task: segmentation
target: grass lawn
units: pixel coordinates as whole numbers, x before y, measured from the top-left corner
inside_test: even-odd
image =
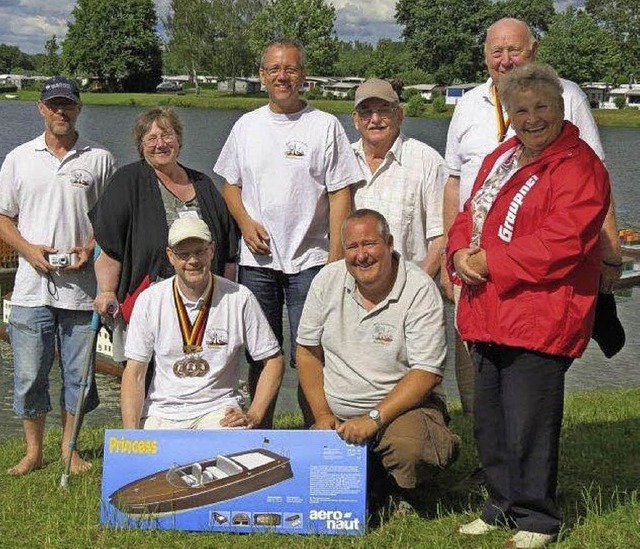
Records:
[[[249,111],[267,103],[267,94],[260,94],[252,96],[234,96],[213,90],[205,89],[197,96],[189,89],[185,95],[154,93],[148,94],[120,93],[92,93],[86,92],[82,94],[82,101],[88,105],[117,106],[136,106],[145,107],[166,106],[227,109]],[[632,127],[640,127],[640,109],[629,108],[621,110],[603,110],[597,109],[592,111],[598,125],[605,126]],[[345,100],[311,100],[311,104],[320,109],[335,114],[342,114],[351,113],[353,109],[353,102]],[[444,113],[434,112],[431,104],[427,104],[423,117],[445,119],[450,117],[454,108],[449,105]],[[26,90],[15,93],[20,100],[37,101],[40,92]],[[0,100],[5,100],[4,95],[0,94]]]
[[[51,428],[46,435],[46,467],[25,477],[13,478],[5,474],[6,469],[22,456],[23,446],[21,440],[13,439],[0,445],[0,547],[91,548],[186,548],[198,547],[269,548],[341,548],[345,547],[394,549],[399,548],[501,548],[510,535],[504,530],[479,538],[465,538],[456,533],[457,525],[477,517],[483,499],[480,490],[465,485],[466,474],[476,465],[471,421],[454,408],[452,426],[465,442],[459,461],[441,476],[425,492],[418,516],[385,517],[363,537],[284,536],[272,534],[237,535],[106,529],[98,525],[103,435],[103,428],[86,428],[81,432],[80,446],[94,463],[92,471],[82,477],[70,477],[67,491],[59,488],[62,465],[58,459],[60,430]],[[640,547],[640,388],[619,391],[579,393],[568,396],[562,437],[559,497],[566,524],[557,548],[630,549]],[[302,419],[293,413],[278,417],[278,428],[297,428]]]

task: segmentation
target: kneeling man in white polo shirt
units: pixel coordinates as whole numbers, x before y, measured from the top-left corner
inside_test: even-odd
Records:
[[[370,451],[370,480],[376,481],[373,495],[396,495],[409,503],[418,495],[414,488],[454,461],[460,440],[448,428],[448,415],[443,393],[440,388],[446,352],[445,329],[442,300],[434,281],[417,266],[404,261],[394,249],[388,223],[378,211],[360,209],[350,214],[343,223],[341,235],[345,258],[323,268],[311,284],[299,326],[297,360],[300,381],[314,415],[316,429],[334,429],[348,443],[367,444]]]
[[[152,286],[140,294],[131,317],[125,351],[128,361],[122,378],[121,409],[124,428],[165,429],[191,428],[195,429],[252,428],[260,424],[268,408],[275,400],[282,380],[284,365],[280,347],[256,299],[248,289],[211,273],[211,264],[215,251],[215,244],[205,223],[198,219],[180,218],[173,223],[169,231],[167,255],[176,272],[175,276]],[[245,347],[254,360],[264,362],[255,397],[246,410],[238,385],[238,362],[241,351]],[[147,365],[153,358],[155,369],[146,397],[144,392]]]

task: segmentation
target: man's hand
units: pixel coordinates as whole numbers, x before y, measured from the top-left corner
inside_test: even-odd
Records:
[[[248,247],[252,253],[260,255],[270,255],[270,238],[268,233],[264,227],[259,223],[252,219],[248,218],[240,226],[243,238]]]
[[[101,292],[96,298],[94,302],[94,310],[98,312],[102,317],[110,316],[114,316],[114,308],[117,313],[118,301],[117,296],[115,292]]]
[[[57,270],[57,268],[52,266],[48,261],[47,256],[52,253],[57,253],[57,250],[49,246],[34,244],[28,244],[24,252],[23,256],[31,265],[35,270],[43,274]]]
[[[311,429],[318,430],[334,430],[341,424],[334,414],[325,414],[317,418]]]
[[[619,266],[612,264],[609,265],[604,263],[601,264],[600,292],[605,293],[612,293],[615,285],[621,276],[622,272],[621,261]]]
[[[220,426],[228,428],[234,428],[244,427],[249,429],[253,428],[255,424],[259,423],[252,420],[244,410],[237,408],[230,407],[226,409],[224,417],[220,421]]]
[[[76,247],[72,248],[69,252],[71,254],[75,254],[77,257],[76,261],[64,269],[70,271],[76,271],[84,268],[87,264],[93,251],[93,245],[89,248],[81,247]]]
[[[486,268],[486,259],[480,258],[473,259],[476,254],[482,254],[484,257],[484,252],[480,247],[475,246],[467,248],[463,248],[459,250],[454,254],[453,259],[454,266],[457,274],[467,285],[473,286],[480,285],[486,282],[486,272],[482,273],[482,267],[483,261]]]
[[[440,273],[440,285],[443,295],[450,301],[454,301],[453,284],[450,278],[447,270],[443,263]]]
[[[366,415],[349,419],[340,424],[336,429],[337,434],[348,443],[354,444],[363,445],[378,432],[378,427],[377,423]]]

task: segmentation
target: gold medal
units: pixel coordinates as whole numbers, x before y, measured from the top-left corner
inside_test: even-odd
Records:
[[[173,292],[174,300],[183,342],[183,352],[188,356],[177,361],[174,365],[173,370],[176,376],[181,377],[200,377],[205,375],[209,370],[209,365],[206,360],[196,354],[203,351],[202,343],[204,338],[205,329],[210,311],[215,280],[212,278],[208,292],[204,299],[203,303],[193,325],[192,325],[181,297],[178,290],[176,279],[174,277],[173,286]]]

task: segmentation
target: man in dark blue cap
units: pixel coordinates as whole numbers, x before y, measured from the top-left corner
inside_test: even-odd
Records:
[[[43,440],[46,414],[51,410],[48,379],[57,349],[62,379],[61,402],[63,430],[62,457],[67,460],[83,366],[87,360],[93,299],[96,293],[96,282],[90,263],[94,241],[87,213],[102,192],[114,168],[114,158],[101,146],[80,138],[75,123],[82,107],[77,83],[57,75],[45,82],[37,106],[44,122],[45,132],[35,139],[17,147],[7,155],[0,169],[0,237],[19,253],[19,263],[11,304],[9,333],[14,356],[14,411],[21,418],[27,447],[25,456],[7,472],[12,476],[24,475],[44,465]],[[73,451],[70,470],[74,473],[86,471],[91,465]],[[88,395],[86,409],[91,411],[99,403],[94,389]]]

